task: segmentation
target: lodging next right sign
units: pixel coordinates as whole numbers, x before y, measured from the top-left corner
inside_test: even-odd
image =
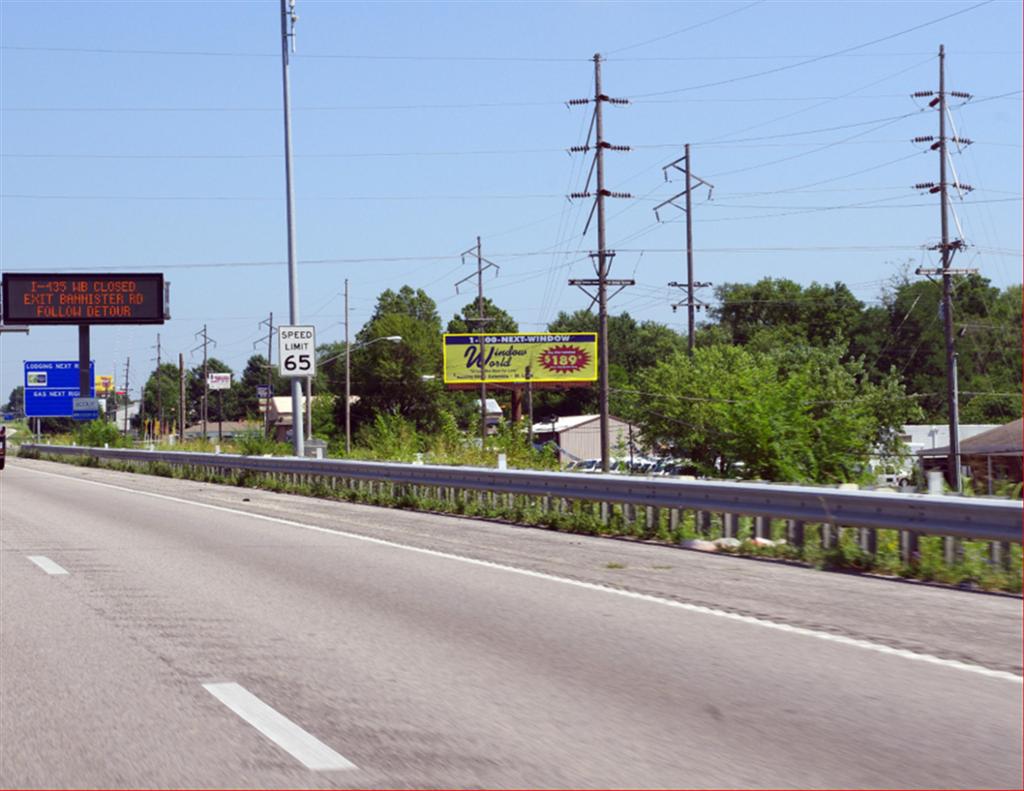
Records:
[[[594,382],[597,378],[597,333],[572,333],[464,334],[444,334],[444,382],[449,385],[466,385],[479,384],[482,380],[489,384],[506,383],[569,383]]]

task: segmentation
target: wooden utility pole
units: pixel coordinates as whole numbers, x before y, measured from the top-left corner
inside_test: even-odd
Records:
[[[598,250],[590,256],[596,260],[597,280],[570,280],[570,285],[585,286],[597,286],[597,295],[592,297],[592,303],[596,302],[599,310],[598,333],[599,419],[602,472],[608,472],[610,467],[608,319],[607,306],[609,299],[607,288],[610,284],[622,286],[632,285],[632,281],[618,281],[611,283],[608,278],[610,263],[615,254],[606,247],[605,197],[632,198],[628,193],[613,192],[605,188],[604,150],[629,151],[629,146],[611,145],[604,139],[603,108],[604,103],[628,105],[628,100],[609,97],[602,92],[601,75],[601,57],[598,52],[593,56],[594,66],[594,99],[578,99],[568,101],[569,106],[594,103],[594,115],[592,128],[595,136],[596,193],[589,193],[589,176],[583,192],[570,194],[570,198],[595,198],[595,208],[597,219]],[[569,152],[587,152],[591,149],[589,136],[584,146],[573,146]],[[585,236],[590,224],[589,217],[584,230]]]
[[[124,403],[125,407],[124,426],[123,432],[127,437],[128,431],[128,425],[129,421],[128,417],[129,395],[129,381],[130,359],[127,357],[125,367],[125,396]]]
[[[941,253],[941,269],[918,268],[915,273],[926,276],[942,275],[941,313],[943,318],[947,388],[947,404],[949,423],[949,453],[947,461],[947,481],[954,491],[962,491],[960,451],[957,371],[953,316],[953,276],[976,273],[976,269],[956,269],[951,266],[953,254],[966,248],[964,239],[950,240],[948,219],[949,207],[949,186],[954,186],[961,194],[973,190],[971,186],[955,180],[951,182],[947,178],[948,144],[951,140],[958,146],[971,145],[971,140],[947,135],[948,96],[968,100],[972,95],[959,91],[947,92],[945,86],[944,61],[945,57],[944,46],[939,46],[939,89],[937,95],[931,91],[914,92],[913,97],[924,98],[931,97],[929,105],[939,111],[939,135],[937,140],[930,136],[915,137],[913,142],[922,143],[931,142],[931,149],[938,152],[940,160],[939,183],[929,182],[916,184],[915,189],[925,189],[940,196],[941,243],[930,248]]]
[[[178,433],[180,442],[184,442],[185,433],[185,428],[187,417],[185,399],[185,374],[184,357],[183,353],[179,353],[178,398]]]
[[[344,282],[344,336],[345,352],[345,389],[344,393],[345,403],[345,447],[346,455],[351,452],[351,380],[349,321],[349,282],[347,277]]]

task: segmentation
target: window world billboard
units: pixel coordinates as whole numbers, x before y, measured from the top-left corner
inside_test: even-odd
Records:
[[[577,383],[594,382],[597,378],[597,333],[527,333],[505,334],[454,333],[443,335],[444,381],[446,385],[501,384],[524,383]]]

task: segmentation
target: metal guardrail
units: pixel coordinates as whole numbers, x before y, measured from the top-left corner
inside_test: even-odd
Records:
[[[22,448],[44,454],[83,456],[140,463],[153,462],[218,470],[336,478],[417,486],[447,487],[510,494],[750,516],[850,527],[893,529],[925,535],[942,535],[974,540],[1021,543],[1024,508],[1020,501],[975,499],[962,497],[847,490],[802,486],[720,481],[701,481],[643,478],[615,475],[513,470],[290,457],[261,457],[172,451],[105,449],[70,446],[26,444]]]

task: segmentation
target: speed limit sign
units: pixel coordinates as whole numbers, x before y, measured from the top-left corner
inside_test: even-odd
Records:
[[[310,377],[315,375],[315,330],[313,326],[303,325],[283,325],[278,328],[279,338],[279,373],[285,377]]]

